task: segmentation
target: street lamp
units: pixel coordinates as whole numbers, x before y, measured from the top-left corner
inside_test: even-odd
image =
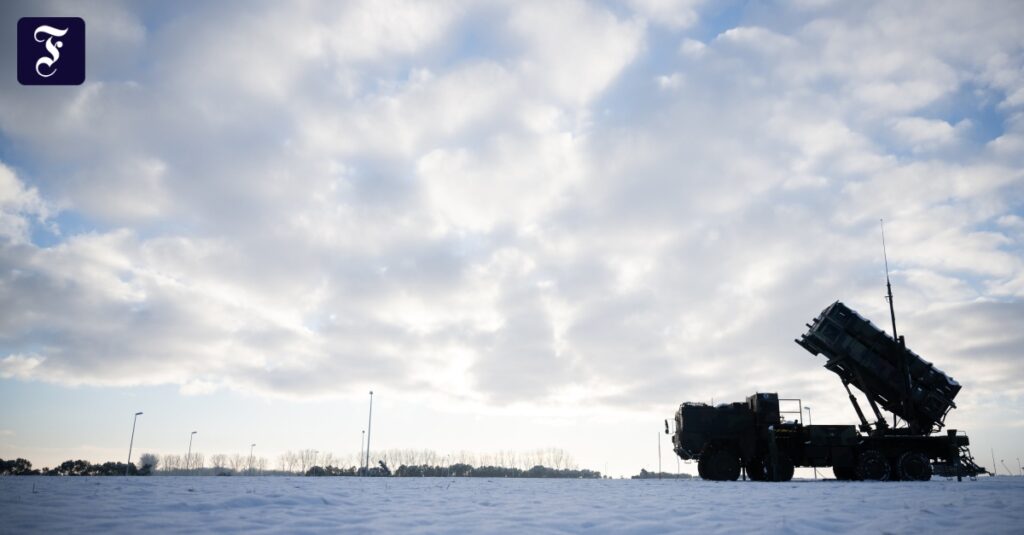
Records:
[[[658,479],[660,480],[662,476],[662,465],[661,442],[661,433],[660,430],[657,434],[658,444]]]
[[[367,436],[365,458],[364,466],[368,473],[369,466],[369,462],[370,442],[372,430],[372,409],[373,393],[372,389],[369,393],[370,397],[369,414],[369,418],[367,432]]]
[[[133,424],[131,436],[130,443],[128,458],[125,475],[128,476],[129,474],[131,454],[133,445],[134,433],[138,416],[144,413],[140,411],[135,413],[133,420]]]
[[[364,457],[365,440],[366,430],[362,430],[361,433],[361,443],[359,456],[359,460],[362,461]]]
[[[253,472],[252,463],[253,465],[253,450],[256,445],[254,442],[253,444],[251,444],[250,452],[249,465],[249,470],[251,476]]]
[[[811,406],[806,406],[805,405],[804,410],[806,410],[808,414],[808,424],[809,426],[813,425],[812,420]],[[814,472],[814,478],[816,481],[817,477],[816,467],[812,467]]]
[[[189,471],[191,467],[191,454],[192,440],[197,431],[192,431],[190,435],[188,451],[186,458],[186,471]]]

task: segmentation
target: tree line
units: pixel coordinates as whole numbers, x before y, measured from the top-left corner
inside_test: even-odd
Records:
[[[5,461],[0,458],[0,475],[55,475],[68,476],[91,475],[152,475],[270,475],[420,477],[597,478],[602,478],[600,472],[577,468],[570,455],[562,449],[549,448],[525,452],[502,451],[491,454],[477,454],[465,451],[443,455],[431,450],[393,449],[370,453],[377,464],[364,469],[364,452],[341,457],[330,453],[309,449],[285,452],[279,456],[276,469],[271,469],[269,459],[238,454],[215,454],[208,457],[198,451],[189,455],[166,454],[162,456],[150,453],[140,455],[138,465],[113,462],[95,464],[82,460],[69,460],[53,468],[33,469],[31,463],[24,459]],[[397,469],[388,468],[397,465]]]
[[[631,476],[631,479],[689,479],[693,477],[689,474],[683,473],[653,472],[649,472],[642,468],[638,475]]]
[[[153,469],[152,465],[144,465],[140,468],[134,463],[127,464],[119,462],[107,462],[100,464],[93,464],[84,460],[68,460],[52,468],[33,469],[31,462],[25,459],[19,458],[14,460],[6,460],[0,459],[0,475],[40,475],[63,476],[114,476],[133,475],[150,475]]]

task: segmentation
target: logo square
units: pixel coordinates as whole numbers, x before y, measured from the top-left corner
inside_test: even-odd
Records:
[[[86,40],[84,19],[75,17],[27,17],[19,19],[17,27],[17,79],[23,85],[81,85],[85,79],[85,52]]]

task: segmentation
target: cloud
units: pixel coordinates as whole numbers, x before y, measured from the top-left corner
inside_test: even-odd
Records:
[[[931,146],[940,146],[953,142],[956,135],[956,128],[945,121],[939,120],[933,120],[917,117],[906,117],[893,120],[893,128],[896,133],[905,139],[916,150]],[[956,125],[958,127],[969,125],[969,120]]]
[[[703,55],[707,48],[705,44],[700,41],[690,38],[685,38],[681,43],[679,47],[679,53],[687,57],[697,58]]]
[[[691,27],[698,21],[699,17],[698,9],[704,0],[631,0],[629,3],[635,12],[643,16],[655,24],[663,25],[673,29],[679,29]]]
[[[1013,18],[953,5],[917,10],[888,3],[851,11],[840,3],[793,7],[771,17],[749,9],[735,28],[703,28],[700,4],[643,2],[614,9],[583,3],[438,4],[375,3],[249,7],[226,28],[220,23],[231,6],[190,6],[168,21],[137,5],[102,7],[123,24],[90,26],[98,41],[132,45],[99,63],[84,86],[50,93],[1,84],[0,127],[5,160],[0,177],[0,374],[22,380],[108,385],[173,384],[190,396],[224,389],[298,398],[331,396],[372,382],[415,397],[490,405],[599,405],[649,410],[687,399],[738,399],[757,389],[835,397],[833,379],[791,341],[815,314],[838,297],[871,318],[885,318],[877,220],[885,217],[900,317],[913,348],[962,381],[1019,391],[1012,373],[1021,341],[997,331],[1020,323],[1024,275],[1019,218],[1024,201],[1018,93],[1022,55]],[[974,354],[984,355],[984,369],[969,366]]]
[[[727,30],[716,37],[717,41],[734,45],[767,54],[779,54],[796,47],[796,41],[792,38],[761,27],[735,27]]]
[[[38,222],[45,222],[48,218],[52,209],[41,199],[36,188],[26,186],[16,175],[14,170],[0,162],[0,238],[15,243],[26,243],[29,239],[30,228],[34,219]]]
[[[681,73],[673,73],[668,75],[659,75],[655,80],[661,90],[673,90],[679,88],[685,79]]]
[[[515,38],[520,39],[529,54],[519,60],[519,68],[538,90],[549,92],[547,96],[567,105],[585,105],[609,85],[640,51],[643,37],[644,24],[638,20],[620,20],[610,12],[591,8],[581,2],[566,2],[554,4],[539,2],[522,3],[511,15],[508,26]],[[564,31],[571,26],[573,31]]]

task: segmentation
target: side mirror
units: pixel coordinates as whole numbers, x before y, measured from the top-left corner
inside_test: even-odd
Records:
[[[670,434],[669,425],[666,418],[666,420],[664,420],[665,429],[665,433],[668,434]]]

